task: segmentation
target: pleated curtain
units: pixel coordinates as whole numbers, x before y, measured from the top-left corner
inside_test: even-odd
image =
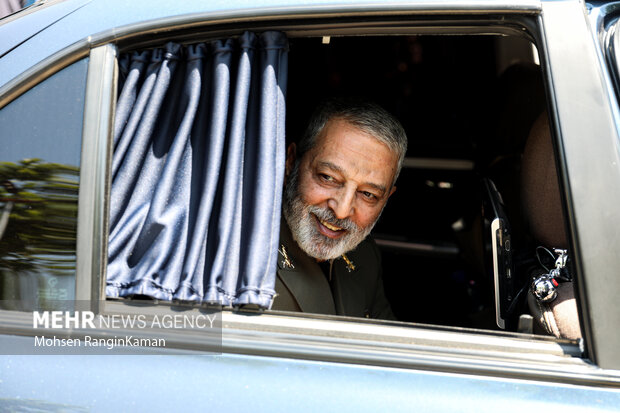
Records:
[[[253,304],[263,308],[270,308],[274,294],[285,150],[285,96],[288,44],[284,34],[277,32],[253,33],[247,32],[239,37],[189,45],[169,43],[162,48],[133,52],[119,57],[120,86],[115,117],[109,228],[109,240],[106,294],[110,297],[147,296],[164,300],[179,300],[233,306]]]

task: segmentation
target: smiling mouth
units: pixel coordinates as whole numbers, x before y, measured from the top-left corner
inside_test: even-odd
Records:
[[[317,216],[313,214],[313,215],[316,220],[318,224],[319,231],[324,235],[330,238],[337,238],[341,236],[345,233],[345,229],[334,225],[326,221],[321,219]]]

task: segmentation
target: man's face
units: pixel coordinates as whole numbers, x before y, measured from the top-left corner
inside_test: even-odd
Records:
[[[315,146],[296,162],[293,148],[289,150],[287,161],[287,182],[284,198],[284,214],[294,239],[307,254],[319,260],[333,259],[353,249],[370,233],[389,197],[395,189],[392,185],[398,161],[397,155],[381,142],[341,119],[331,119],[317,138]]]

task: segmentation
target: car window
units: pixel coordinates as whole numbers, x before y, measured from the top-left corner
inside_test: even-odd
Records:
[[[500,276],[513,278],[509,331],[517,331],[519,315],[529,313],[526,303],[536,244],[521,211],[521,158],[532,127],[546,108],[542,74],[536,50],[530,40],[516,36],[417,36],[303,38],[291,40],[288,137],[292,140],[303,133],[303,126],[316,103],[329,95],[362,95],[375,101],[397,116],[406,130],[409,144],[403,170],[396,184],[397,190],[389,201],[372,234],[382,254],[383,277],[386,294],[398,319],[404,321],[498,330],[496,311],[490,208],[483,212],[485,200],[484,178],[495,183],[512,241],[511,261]]]
[[[10,309],[45,308],[46,304],[58,300],[68,300],[74,298],[75,278],[77,211],[84,99],[88,59],[83,59],[57,72],[0,109],[0,217],[0,299]]]
[[[522,156],[535,123],[546,116],[546,102],[542,71],[538,61],[538,52],[531,40],[520,36],[417,36],[386,36],[302,37],[290,39],[286,110],[287,142],[294,142],[302,135],[309,116],[320,101],[333,96],[359,96],[373,100],[398,118],[408,134],[409,146],[395,195],[390,200],[372,235],[381,253],[385,293],[397,319],[402,321],[499,330],[492,248],[490,207],[485,205],[489,184],[502,206],[501,219],[505,220],[504,246],[502,276],[510,278],[510,291],[502,291],[504,330],[535,332],[531,317],[519,324],[522,315],[530,316],[527,301],[532,273],[542,274],[553,258],[553,248],[564,246],[564,241],[547,243],[532,232],[523,214],[521,176]],[[558,226],[565,231],[560,204],[554,211],[540,211],[537,215],[559,217]],[[541,246],[550,251],[551,257],[535,252]],[[253,185],[252,176],[246,176],[244,185]],[[301,309],[295,302],[283,308]],[[552,150],[546,163],[554,165]]]
[[[568,248],[551,139],[551,131],[546,120],[546,94],[537,50],[531,40],[520,36],[416,36],[320,37],[291,39],[290,68],[287,102],[287,138],[293,142],[301,136],[312,110],[321,100],[331,96],[362,96],[378,103],[399,119],[406,131],[409,143],[404,165],[392,196],[371,235],[381,251],[385,293],[398,320],[403,321],[484,329],[544,333],[531,317],[537,317],[530,291],[531,281],[549,273],[560,250]],[[566,298],[571,315],[562,314],[575,329],[574,334],[553,332],[558,336],[576,338],[580,335],[572,282],[560,286],[560,298],[544,303],[551,308]],[[502,239],[493,235],[493,224],[502,221]],[[549,177],[549,183],[542,180],[531,182],[531,175]],[[532,161],[532,152],[545,154],[543,159]],[[532,197],[543,184],[549,190]],[[543,172],[538,163],[550,167]],[[534,144],[539,150],[527,152]]]

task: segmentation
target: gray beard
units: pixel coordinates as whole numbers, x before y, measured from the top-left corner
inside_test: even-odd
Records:
[[[304,252],[315,259],[323,261],[337,258],[354,249],[369,235],[377,220],[365,228],[361,228],[348,218],[342,219],[337,219],[331,209],[306,204],[302,199],[299,189],[299,162],[296,162],[294,167],[287,179],[283,200],[283,214],[292,234],[293,238]],[[333,225],[345,229],[346,233],[336,239],[329,238],[319,232],[315,216]]]

